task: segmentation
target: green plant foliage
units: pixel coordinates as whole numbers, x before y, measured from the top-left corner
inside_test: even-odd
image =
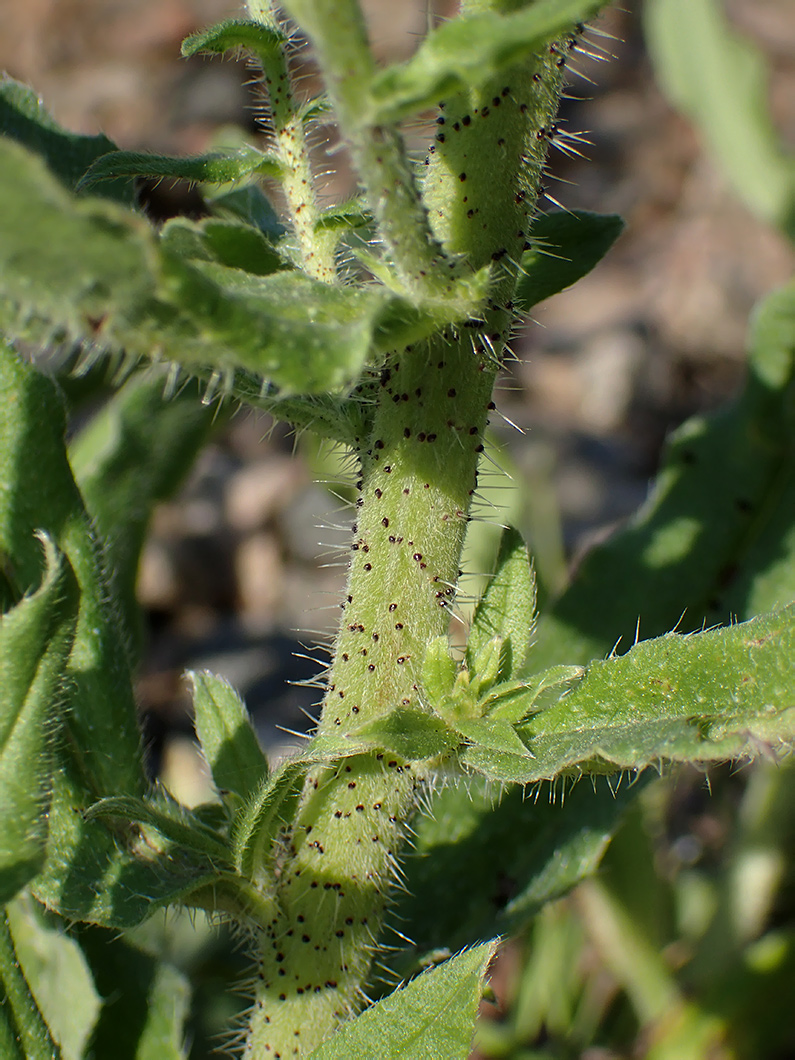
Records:
[[[204,405],[201,399],[203,385],[188,379],[171,394],[167,377],[159,370],[133,375],[69,443],[69,462],[93,525],[102,539],[108,570],[113,572],[113,586],[131,644],[141,644],[141,618],[134,594],[140,554],[151,511],[156,503],[169,497],[176,489],[216,422],[222,421],[217,405]]]
[[[401,120],[431,107],[439,101],[460,92],[476,90],[525,58],[542,50],[543,46],[568,30],[578,20],[591,16],[601,4],[585,0],[541,0],[528,8],[506,14],[490,11],[446,22],[427,36],[410,60],[403,64],[388,68],[374,78],[371,88],[371,99],[366,111],[369,122],[375,125]]]
[[[80,944],[87,957],[97,988],[104,1002],[89,1044],[89,1054],[97,1057],[112,1056],[121,1060],[187,1060],[188,1052],[184,1029],[190,1002],[190,986],[184,975],[172,965],[158,961],[129,942],[99,928],[86,928],[79,932]]]
[[[540,215],[534,219],[531,230],[531,248],[523,253],[515,298],[525,311],[547,298],[569,287],[593,269],[606,254],[623,231],[624,221],[616,215],[602,215],[584,211],[562,211]]]
[[[0,799],[0,901],[6,902],[40,870],[44,861],[50,781],[52,738],[57,736],[58,701],[64,696],[61,682],[74,635],[77,613],[77,587],[70,567],[45,538],[46,567],[41,586],[0,617]]]
[[[78,191],[91,189],[107,180],[142,177],[179,179],[198,183],[223,184],[242,180],[256,173],[268,176],[278,176],[281,170],[278,161],[273,156],[246,145],[233,152],[211,152],[203,155],[177,157],[137,152],[117,151],[98,157],[85,172],[77,187]]]
[[[795,541],[791,515],[795,507],[793,392],[795,388],[795,287],[792,282],[766,298],[754,313],[749,341],[748,373],[744,390],[735,402],[714,414],[694,417],[672,434],[654,490],[629,525],[583,559],[576,581],[540,620],[533,656],[534,666],[581,663],[608,653],[617,643],[663,634],[676,627],[690,631],[782,607],[795,598]]]
[[[591,663],[582,681],[555,706],[533,717],[520,731],[534,758],[527,780],[541,779],[568,770],[611,771],[665,761],[688,761],[700,763],[752,756],[763,750],[772,755],[788,753],[795,737],[795,671],[791,665],[795,646],[795,604],[781,610],[732,627],[686,636],[672,634],[639,643],[624,656]]]
[[[193,687],[193,703],[196,731],[203,752],[211,770],[215,786],[222,795],[230,791],[242,799],[249,797],[268,773],[268,763],[259,746],[244,704],[232,687],[221,678],[205,672],[189,674]]]
[[[34,994],[36,1003],[61,1051],[63,1060],[82,1060],[102,1005],[82,945],[64,932],[62,922],[48,915],[27,895],[21,895],[8,906],[7,913],[15,950],[21,969]]]
[[[33,90],[7,76],[0,78],[0,134],[14,140],[39,155],[54,175],[71,191],[76,190],[78,183],[92,162],[103,155],[116,150],[115,146],[105,135],[85,136],[69,132],[57,124],[48,113]],[[132,205],[133,191],[128,182],[118,180],[104,184],[97,194],[125,205]]]
[[[529,795],[518,789],[501,789],[479,777],[463,782],[452,782],[433,799],[433,813],[418,818],[414,853],[407,861],[406,889],[397,897],[396,924],[413,945],[393,960],[400,974],[405,974],[435,953],[451,953],[479,938],[519,931],[546,903],[568,892],[575,884],[595,871],[628,805],[633,802],[643,784],[580,781],[576,786],[563,781]]]
[[[470,1053],[475,1021],[488,965],[496,950],[497,939],[460,953],[422,975],[377,1003],[343,1028],[329,1041],[311,1053],[313,1060],[345,1060],[353,1056],[377,1055],[392,1060],[435,1060],[440,1057],[464,1060]]]
[[[20,967],[9,928],[7,915],[3,909],[0,925],[0,1043],[4,1048],[4,1056],[11,1060],[61,1060],[61,1053],[55,1043],[30,991],[29,986]]]
[[[203,52],[223,54],[228,51],[244,48],[261,57],[277,55],[280,48],[287,40],[286,34],[274,25],[265,25],[258,21],[229,19],[190,36],[183,41],[181,51],[183,57],[190,57]]]
[[[772,122],[767,96],[767,72],[763,58],[751,42],[733,30],[718,0],[645,0],[644,13],[646,34],[659,81],[673,104],[695,123],[726,175],[747,204],[767,222],[777,225],[795,241],[795,155],[786,149]]]

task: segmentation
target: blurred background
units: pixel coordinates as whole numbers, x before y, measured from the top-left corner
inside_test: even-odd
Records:
[[[489,456],[510,474],[484,478],[483,523],[474,523],[467,562],[475,572],[483,570],[502,521],[524,530],[544,569],[547,593],[560,589],[577,556],[632,514],[647,494],[666,435],[689,415],[718,407],[742,385],[748,317],[757,299],[793,276],[795,253],[786,236],[756,218],[733,189],[693,126],[669,105],[659,87],[644,38],[642,0],[629,0],[604,12],[589,39],[596,56],[580,55],[560,121],[585,137],[581,158],[551,151],[546,205],[619,213],[627,229],[607,258],[576,287],[539,305],[512,343],[517,359],[501,382]],[[341,456],[253,412],[241,411],[220,427],[175,500],[160,506],[153,522],[139,578],[139,597],[148,617],[148,648],[137,692],[154,765],[178,797],[191,804],[208,798],[208,785],[193,745],[184,669],[209,669],[228,678],[245,697],[268,752],[284,753],[293,739],[279,727],[305,730],[319,693],[301,684],[318,673],[316,646],[333,633],[344,579],[350,481]],[[59,123],[79,132],[105,132],[119,147],[177,153],[202,152],[230,126],[255,139],[260,135],[245,62],[178,58],[181,39],[241,9],[223,0],[5,0],[0,18],[0,69],[34,86]],[[782,144],[795,152],[795,5],[792,0],[726,0],[725,8],[735,28],[759,48],[769,68],[769,107]],[[692,864],[727,841],[726,801],[703,799],[703,778],[683,782],[665,812],[674,825],[664,854]],[[427,27],[455,10],[448,0],[366,0],[375,50],[387,62],[407,56]],[[162,185],[142,188],[142,200],[153,219],[201,211],[196,189]],[[351,176],[340,154],[327,155],[318,135],[316,159],[330,202],[351,193]],[[553,910],[536,929],[537,953],[547,939],[560,955],[572,922]],[[502,988],[511,995],[523,954],[513,949],[503,961]],[[727,774],[717,775],[730,804],[739,799]],[[637,821],[625,835],[624,847],[643,842]],[[486,1055],[537,1055],[501,1052],[497,1035]],[[587,921],[588,890],[576,900]]]

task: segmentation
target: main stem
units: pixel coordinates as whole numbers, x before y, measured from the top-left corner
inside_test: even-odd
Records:
[[[371,434],[357,446],[361,472],[347,593],[318,732],[342,734],[400,707],[426,708],[419,677],[427,642],[446,633],[499,357],[513,317],[510,299],[536,193],[546,141],[542,131],[554,117],[561,83],[560,52],[554,49],[481,90],[458,95],[441,106],[438,131],[426,163],[423,197],[406,216],[408,226],[419,216],[429,252],[462,255],[473,270],[493,261],[494,291],[480,318],[389,356],[382,370]],[[298,810],[276,857],[275,914],[259,933],[259,973],[244,1054],[245,1060],[307,1055],[367,1000],[364,991],[388,911],[389,894],[401,880],[400,861],[425,764],[378,753],[349,759],[334,767],[318,767],[309,774]],[[291,10],[321,20],[330,12],[329,0],[309,5],[291,0]],[[355,19],[353,59],[362,47],[362,25]],[[393,254],[412,243],[385,239]],[[323,62],[323,39],[315,41]],[[411,252],[403,270],[411,273]]]

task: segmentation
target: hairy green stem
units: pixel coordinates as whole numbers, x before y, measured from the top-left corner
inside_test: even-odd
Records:
[[[303,117],[294,97],[288,65],[286,44],[274,52],[259,56],[269,99],[275,148],[282,167],[281,183],[290,220],[298,242],[301,267],[307,274],[327,283],[335,283],[337,276],[332,242],[317,237],[316,227],[320,214],[317,203]],[[247,7],[251,18],[272,29],[282,31],[271,0],[248,0]]]
[[[347,593],[318,733],[343,734],[399,708],[427,709],[419,677],[427,643],[447,631],[494,381],[512,317],[510,301],[547,143],[544,129],[554,116],[560,85],[559,53],[555,50],[480,91],[447,100],[427,163],[420,212],[401,218],[400,246],[406,231],[434,258],[442,246],[473,269],[494,261],[495,284],[481,317],[388,357],[381,373],[372,430],[355,444],[361,472]],[[246,1060],[306,1054],[327,1038],[344,1018],[360,1007],[388,910],[389,892],[400,883],[400,863],[409,822],[425,772],[423,762],[405,762],[388,755],[363,755],[311,771],[295,816],[274,860],[276,910],[259,934],[260,967],[245,1054]],[[344,120],[345,108],[357,107],[343,73],[355,81],[366,39],[356,4],[342,3],[355,30],[337,55],[336,40],[345,21],[338,4],[295,0],[291,7],[314,38],[326,73],[338,82],[336,94],[346,132],[356,125]],[[383,174],[363,150],[355,152],[365,183],[373,188]],[[373,60],[362,59],[365,83]]]
[[[11,1052],[7,1054],[10,1060],[16,1055],[23,1056],[28,1060],[59,1060],[61,1054],[54,1042],[31,993],[27,982],[18,962],[7,916],[4,910],[0,924],[0,1008],[5,1011],[0,1015],[0,1044],[6,1040],[14,1040],[19,1047],[19,1053]]]
[[[399,131],[391,125],[373,125],[368,116],[369,88],[376,69],[367,38],[365,23],[357,0],[288,0],[287,7],[299,23],[309,34],[335,106],[335,111],[384,243],[401,280],[411,294],[419,299],[440,297],[451,291],[452,281],[460,275],[456,263],[447,259],[441,247],[434,237],[417,186],[414,170],[409,160]]]

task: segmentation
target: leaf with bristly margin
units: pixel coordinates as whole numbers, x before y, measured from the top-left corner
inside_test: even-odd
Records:
[[[696,124],[711,151],[740,195],[760,217],[782,228],[795,241],[795,154],[788,152],[774,125],[769,104],[768,73],[763,55],[751,40],[738,34],[729,21],[724,5],[713,0],[647,0],[643,8],[646,37],[659,82],[671,102]]]
[[[509,722],[488,717],[460,722],[458,727],[462,735],[469,741],[469,745],[459,753],[459,761],[465,767],[501,783],[523,783],[528,770],[533,766],[533,756]]]
[[[514,528],[506,528],[503,532],[493,577],[476,607],[467,643],[466,656],[468,668],[477,675],[476,665],[479,654],[493,638],[500,638],[506,643],[501,649],[507,656],[501,678],[506,679],[519,673],[526,658],[535,620],[535,581],[527,549],[520,534]]]
[[[432,796],[429,812],[415,818],[412,850],[405,863],[406,885],[395,898],[395,914],[402,933],[416,944],[388,959],[400,977],[412,974],[419,964],[440,951],[453,952],[484,937],[517,934],[546,903],[560,897],[596,870],[625,810],[646,782],[616,784],[602,777],[594,787],[590,780],[572,786],[562,782],[531,797],[517,786],[505,787],[473,775],[464,783],[445,785]]]
[[[144,219],[113,203],[95,198],[75,198],[55,179],[39,158],[7,139],[0,139],[0,197],[4,205],[0,217],[0,298],[8,304],[1,316],[6,332],[15,334],[15,319],[23,329],[27,317],[32,316],[64,329],[70,336],[96,336],[106,315],[143,304],[153,292],[154,241],[150,227]]]
[[[527,59],[554,38],[572,29],[577,21],[591,17],[603,4],[598,0],[538,0],[529,8],[505,14],[493,12],[474,14],[445,22],[430,33],[407,62],[389,67],[376,75],[371,86],[367,119],[374,125],[398,121],[431,107],[446,97],[464,91],[473,91],[488,82],[503,70]]]
[[[104,135],[88,136],[70,132],[62,128],[45,109],[42,102],[31,88],[4,75],[0,80],[0,134],[19,143],[40,156],[57,179],[71,191],[75,190],[81,177],[96,158],[116,150],[116,145]],[[114,181],[105,184],[96,194],[126,205],[133,205],[134,189],[130,181]]]
[[[80,760],[80,773],[93,792],[90,799],[109,793],[142,794],[145,786],[125,627],[116,611],[111,588],[105,577],[105,558],[72,476],[64,444],[66,425],[62,399],[55,385],[0,342],[0,510],[0,548],[6,557],[5,574],[10,599],[14,602],[41,579],[42,553],[34,534],[39,529],[47,533],[67,558],[80,586],[80,610],[64,688],[69,703],[62,720],[69,737],[62,742]]]
[[[51,1034],[60,1047],[63,1060],[83,1060],[91,1033],[102,1005],[84,954],[79,943],[65,929],[64,924],[45,912],[28,894],[21,894],[6,908],[15,951],[22,971]],[[5,1060],[6,1054],[0,1051]]]
[[[119,820],[125,825],[143,825],[143,830],[154,829],[174,847],[186,850],[197,859],[206,858],[220,868],[231,867],[231,852],[224,839],[213,829],[206,826],[189,810],[176,803],[163,792],[144,800],[127,796],[109,796],[91,805],[84,813],[84,820]]]
[[[52,762],[49,744],[58,732],[59,701],[63,696],[61,685],[73,639],[78,609],[78,591],[74,574],[64,557],[58,555],[50,539],[44,539],[45,575],[39,588],[0,617],[0,905],[8,901],[39,871],[44,862],[48,825],[48,806]]]
[[[222,54],[230,50],[247,49],[260,56],[275,55],[288,41],[287,34],[274,27],[266,26],[259,22],[239,19],[229,19],[188,36],[181,44],[181,53],[183,57],[188,58],[202,52]]]
[[[312,1060],[348,1060],[352,1057],[377,1057],[382,1060],[465,1060],[470,1054],[474,1029],[488,966],[496,951],[499,940],[494,939],[457,954],[436,967],[424,972],[405,986],[401,987],[346,1024],[327,1041],[311,1053]]]
[[[212,772],[213,780],[220,793],[231,792],[246,800],[269,774],[268,762],[260,747],[244,703],[229,683],[222,678],[206,672],[188,674],[193,686],[193,704],[195,728],[203,752]]]
[[[757,308],[751,322],[748,374],[744,391],[736,401],[711,415],[691,418],[671,436],[661,469],[646,502],[626,527],[590,553],[580,562],[573,584],[539,620],[532,658],[535,667],[582,663],[606,655],[619,641],[626,645],[676,628],[685,633],[746,618],[787,605],[795,596],[795,282],[764,298]]]
[[[373,217],[365,198],[361,196],[357,196],[342,203],[328,208],[323,211],[315,224],[316,231],[323,231],[340,229],[349,230],[367,226],[373,222]]]
[[[492,718],[504,720],[516,725],[545,707],[544,693],[579,679],[584,675],[585,669],[581,666],[557,665],[523,680],[515,680],[493,686],[481,701],[482,711]]]
[[[182,218],[174,218],[165,223],[161,231],[160,246],[171,254],[190,260],[205,261],[263,276],[288,267],[288,263],[280,256],[273,244],[259,229],[249,225],[214,219],[207,219],[197,222]]]
[[[283,824],[288,820],[291,810],[301,791],[308,766],[305,762],[288,760],[270,776],[264,778],[259,788],[237,814],[232,833],[232,842],[235,866],[241,875],[258,882],[269,874],[273,842]]]
[[[249,369],[279,386],[281,395],[347,390],[355,384],[368,361],[393,348],[426,337],[461,313],[466,316],[485,293],[487,269],[461,283],[452,305],[438,304],[418,307],[382,287],[330,286],[293,271],[260,276],[210,261],[188,261],[157,246],[153,232],[141,218],[101,201],[69,198],[37,159],[6,140],[0,144],[0,196],[7,207],[0,215],[0,318],[10,334],[24,334],[28,316],[75,336],[86,335],[95,343],[140,356],[160,355],[193,366],[212,365],[220,370]]]
[[[95,186],[109,180],[120,179],[147,178],[183,180],[193,183],[225,184],[242,180],[255,174],[279,178],[282,174],[281,164],[275,156],[245,145],[237,150],[217,151],[195,156],[171,156],[129,151],[114,151],[97,158],[86,171],[77,186],[77,191],[94,190]]]
[[[224,418],[217,405],[202,404],[203,384],[188,379],[173,393],[167,393],[167,373],[153,369],[135,375],[119,389],[69,442],[69,462],[94,526],[104,542],[107,569],[110,573],[130,646],[141,647],[144,636],[141,612],[135,597],[140,555],[147,527],[155,504],[173,495],[211,431]]]
[[[527,782],[551,778],[562,772],[609,772],[669,761],[699,764],[791,752],[795,741],[795,610],[794,605],[732,627],[688,635],[670,634],[637,644],[624,656],[593,662],[575,689],[547,710],[536,715],[519,730],[534,757],[523,780]]]
[[[189,1013],[191,992],[188,980],[178,969],[149,955],[124,938],[94,927],[81,929],[77,935],[88,960],[99,993],[105,1000],[91,1038],[87,1055],[125,1060],[186,1060],[185,1023]]]
[[[514,299],[521,311],[526,312],[541,301],[568,288],[592,270],[608,252],[623,230],[624,222],[618,215],[603,215],[586,211],[560,211],[537,216],[533,221],[530,234],[531,248],[522,255]]]
[[[43,871],[31,881],[32,892],[40,902],[69,921],[80,921],[120,929],[139,925],[156,910],[171,905],[194,905],[214,908],[212,895],[224,893],[225,879],[214,862],[149,831],[144,837],[141,830],[118,821],[87,820],[80,808],[85,807],[86,795],[83,778],[62,747],[58,747],[54,772],[47,860]]]
[[[408,760],[414,761],[432,758],[446,753],[456,747],[460,741],[459,735],[439,716],[422,710],[407,708],[396,708],[387,714],[356,728],[351,734],[352,738],[361,740],[372,746],[381,748]]]

